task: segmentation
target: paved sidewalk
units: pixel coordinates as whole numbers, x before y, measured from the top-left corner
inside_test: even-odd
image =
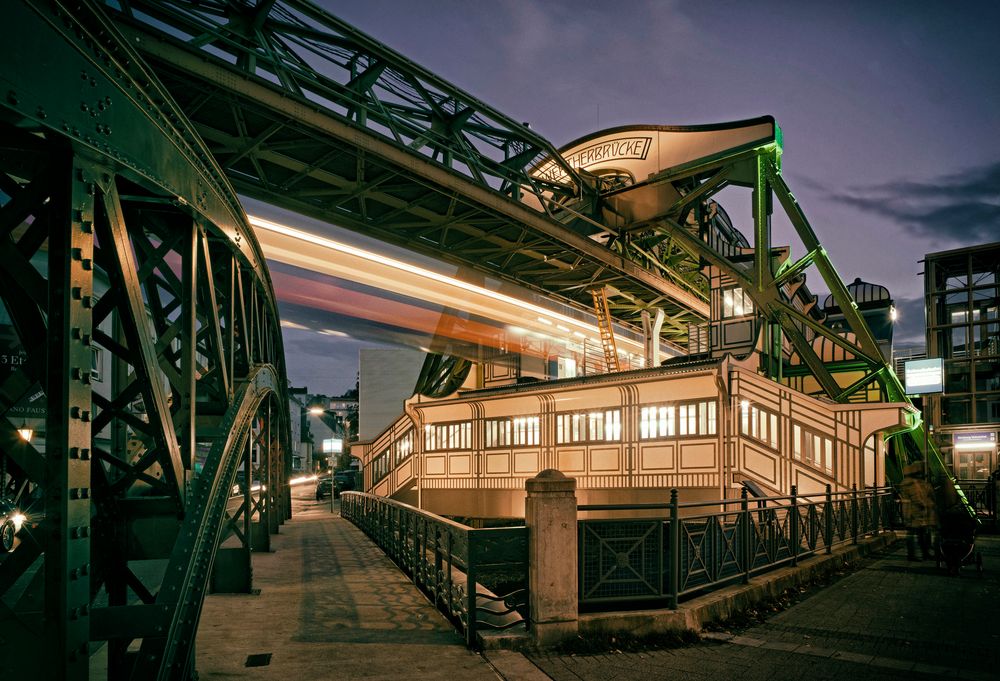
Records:
[[[708,634],[700,644],[678,649],[589,655],[532,654],[527,657],[508,651],[489,651],[489,661],[467,650],[456,632],[370,540],[352,525],[330,512],[330,504],[312,501],[312,487],[295,489],[295,515],[272,540],[273,553],[254,554],[254,584],[260,595],[211,595],[206,599],[197,640],[197,667],[201,679],[397,679],[437,681],[537,681],[611,681],[619,679],[667,679],[681,681],[792,681],[925,680],[943,678],[985,681],[1000,677],[1000,537],[979,538],[986,569],[982,578],[968,567],[959,578],[949,577],[931,562],[907,562],[903,543],[865,560],[862,568],[811,594],[800,603],[758,625],[741,630]],[[256,660],[266,665],[246,666]]]
[[[965,568],[961,577],[949,577],[931,561],[907,562],[903,543],[864,561],[865,567],[820,590],[794,606],[745,631],[711,634],[700,644],[681,649],[593,655],[535,655],[530,658],[552,679],[577,681],[627,679],[674,679],[688,681],[764,680],[773,681],[873,680],[954,678],[981,681],[1000,679],[1000,554],[1000,537],[981,537],[978,544],[985,561],[985,574],[980,578],[972,568]]]
[[[293,490],[294,516],[271,541],[274,552],[253,554],[254,585],[260,595],[215,594],[206,598],[197,638],[197,669],[201,679],[398,679],[437,681],[481,680],[496,681],[498,676],[482,657],[467,650],[453,626],[440,615],[371,541],[350,523],[331,513],[329,500],[321,504],[311,498],[315,488],[307,484]],[[271,656],[264,666],[247,666],[248,656]]]

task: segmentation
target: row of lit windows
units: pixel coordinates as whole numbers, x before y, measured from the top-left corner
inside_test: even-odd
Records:
[[[397,466],[413,453],[414,433],[413,429],[410,429],[395,441],[394,445],[396,452],[396,464]]]
[[[513,442],[513,446],[523,446],[538,445],[540,442],[540,420],[538,416],[533,416],[529,417],[516,417],[512,420]]]
[[[751,297],[740,287],[723,291],[723,303],[722,318],[730,318],[750,315],[754,313],[754,306]]]
[[[485,446],[488,448],[507,447],[511,445],[511,421],[508,419],[492,419],[485,422]]]
[[[425,425],[425,440],[424,447],[425,451],[448,450],[466,450],[471,448],[472,435],[471,422],[466,421],[444,424]]]
[[[485,421],[485,448],[493,448],[515,446],[538,445],[540,440],[540,419],[536,416],[530,417],[518,417],[511,419],[492,419]]]
[[[715,401],[701,401],[692,403],[653,405],[640,408],[640,438],[645,440],[681,436],[709,436],[717,434],[717,414]],[[621,410],[615,409],[597,412],[557,414],[557,444],[621,440]],[[540,444],[540,417],[531,416],[485,420],[485,447],[534,446]],[[793,423],[792,432],[794,458],[830,472],[833,467],[833,443],[831,439]],[[777,414],[744,401],[740,406],[740,433],[779,450],[779,423]],[[471,449],[471,421],[425,426],[425,451]],[[411,429],[394,443],[396,466],[412,454],[414,433]],[[390,450],[386,450],[372,461],[373,485],[389,472]]]
[[[621,440],[621,413],[619,409],[598,412],[582,413],[566,413],[557,415],[557,444],[565,444],[583,442],[616,441]]]
[[[409,429],[388,448],[372,459],[370,466],[372,473],[371,484],[375,484],[387,475],[391,469],[397,467],[408,457],[413,453],[414,433],[413,429]],[[396,453],[393,458],[393,451]]]
[[[696,402],[642,407],[640,414],[640,435],[642,439],[682,436],[708,436],[717,434],[717,410],[715,401]],[[556,438],[558,445],[584,442],[618,442],[622,436],[622,420],[620,408],[593,412],[562,413],[556,415]],[[540,418],[535,416],[489,419],[484,422],[484,447],[488,449],[515,446],[535,446],[540,444]],[[425,451],[471,449],[471,421],[425,426]]]
[[[804,461],[818,468],[823,468],[827,471],[833,471],[833,441],[829,438],[801,427],[797,424],[793,424],[792,430],[793,448],[793,458]]]
[[[716,404],[713,400],[690,403],[655,405],[640,408],[640,439],[648,439],[681,436],[713,435],[717,434],[717,417]]]
[[[372,477],[371,484],[374,485],[382,479],[389,473],[391,458],[389,448],[378,455],[372,460],[371,464]]]
[[[804,428],[797,424],[792,424],[792,455],[794,459],[804,461],[815,467],[833,471],[833,443],[832,439]],[[740,431],[743,436],[750,437],[776,450],[780,448],[780,436],[779,420],[776,414],[749,402],[741,402]]]
[[[779,431],[777,415],[748,402],[741,402],[740,408],[741,412],[740,431],[742,435],[751,437],[775,449],[779,449]]]

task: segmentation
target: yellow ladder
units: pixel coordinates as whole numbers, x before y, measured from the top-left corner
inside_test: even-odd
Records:
[[[611,324],[611,319],[605,286],[591,291],[593,298],[595,311],[597,318],[600,337],[605,357],[607,372],[616,372],[621,370]]]

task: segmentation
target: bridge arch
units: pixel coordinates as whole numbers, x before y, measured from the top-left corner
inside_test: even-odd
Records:
[[[0,54],[6,96],[0,104],[0,239],[0,293],[14,366],[0,376],[0,490],[29,516],[13,550],[0,564],[0,590],[10,611],[4,618],[3,639],[19,652],[4,659],[14,678],[41,672],[47,678],[89,678],[92,653],[106,656],[108,678],[186,678],[191,672],[194,633],[222,540],[235,536],[236,558],[227,560],[227,571],[248,586],[250,549],[261,548],[291,510],[285,484],[291,464],[284,356],[274,294],[261,251],[231,186],[180,110],[105,16],[88,4],[16,3],[9,7]],[[231,494],[241,472],[239,499]]]

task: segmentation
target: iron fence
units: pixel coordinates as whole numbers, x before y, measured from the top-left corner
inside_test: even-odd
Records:
[[[746,492],[738,499],[708,502],[678,503],[677,490],[672,490],[670,504],[614,505],[582,505],[577,508],[582,512],[643,514],[656,517],[579,520],[579,596],[581,605],[642,600],[664,600],[674,609],[681,598],[740,580],[747,582],[751,576],[823,551],[829,554],[834,546],[896,526],[899,515],[898,499],[889,488],[833,493],[797,495],[793,486],[791,496],[748,499]]]
[[[998,508],[998,473],[993,473],[986,479],[965,479],[956,481],[968,500],[980,521],[993,529],[997,528]]]
[[[456,625],[470,647],[475,645],[478,630],[526,628],[528,619],[527,528],[515,527],[475,529],[394,500],[359,492],[344,492],[341,496],[341,515],[365,532],[430,599],[440,611]]]

